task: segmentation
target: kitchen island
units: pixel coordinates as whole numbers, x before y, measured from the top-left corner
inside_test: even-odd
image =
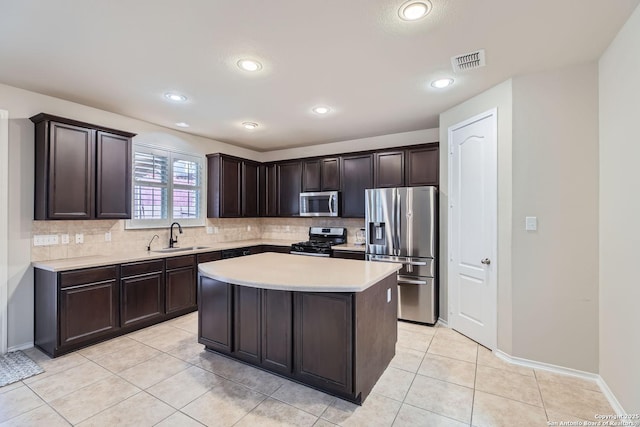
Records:
[[[395,354],[395,345],[397,338],[397,266],[393,264],[273,253],[264,253],[243,257],[199,264],[198,269],[198,341],[208,349],[239,360],[359,404],[363,402]]]

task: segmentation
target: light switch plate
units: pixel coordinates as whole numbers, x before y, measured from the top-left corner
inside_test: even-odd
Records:
[[[213,227],[209,226],[207,227],[206,228],[206,233],[209,234],[213,234]]]
[[[61,243],[64,244],[69,244],[69,234],[65,234],[61,235]]]
[[[110,242],[111,240],[111,232],[105,232],[105,235],[104,236],[105,242]]]
[[[537,217],[525,217],[525,230],[528,231],[536,231],[537,229]]]

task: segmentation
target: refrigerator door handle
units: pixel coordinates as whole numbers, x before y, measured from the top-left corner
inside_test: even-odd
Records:
[[[426,285],[428,281],[422,280],[411,279],[407,279],[400,277],[398,277],[398,284],[403,284],[401,283],[407,284],[422,285]]]
[[[394,255],[397,256],[400,254],[400,237],[401,231],[400,227],[401,201],[399,189],[395,189],[396,199],[395,197],[394,216],[394,224],[395,228],[394,233]]]
[[[369,255],[369,260],[379,262],[387,262],[405,264],[415,266],[426,266],[429,264],[425,261],[414,261],[401,258],[390,257],[387,255]]]

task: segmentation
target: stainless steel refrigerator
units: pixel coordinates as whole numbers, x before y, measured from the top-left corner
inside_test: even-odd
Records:
[[[368,261],[389,262],[402,264],[402,268],[398,273],[399,296],[398,301],[399,306],[398,315],[400,319],[430,324],[435,324],[438,318],[438,292],[436,276],[437,232],[437,188],[430,186],[375,189],[365,190],[366,204],[366,255]]]

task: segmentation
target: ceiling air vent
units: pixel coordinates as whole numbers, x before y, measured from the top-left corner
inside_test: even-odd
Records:
[[[486,65],[485,62],[485,53],[484,49],[480,49],[480,50],[469,53],[464,54],[455,56],[451,58],[452,67],[454,72],[460,72],[472,70]]]

